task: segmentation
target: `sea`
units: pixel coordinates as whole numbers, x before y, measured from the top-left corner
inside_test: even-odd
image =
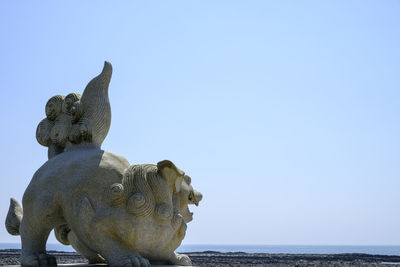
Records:
[[[288,254],[332,254],[355,253],[359,253],[377,255],[393,255],[400,256],[400,246],[394,246],[390,245],[386,246],[381,245],[377,246],[360,245],[347,245],[343,246],[337,245],[213,245],[200,244],[202,245],[182,244],[177,250],[177,252],[195,252],[214,251],[226,253],[227,252],[265,253],[277,254],[281,253]],[[51,250],[73,252],[73,248],[70,246],[66,246],[61,244],[49,243],[47,246],[47,250]],[[21,249],[21,243],[0,243],[0,249]]]

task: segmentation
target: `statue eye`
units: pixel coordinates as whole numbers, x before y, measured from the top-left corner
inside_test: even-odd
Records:
[[[123,204],[125,200],[124,195],[124,188],[122,184],[118,184],[118,183],[112,185],[106,189],[106,193],[104,196],[104,200],[109,204],[113,206],[119,206]]]
[[[123,188],[121,184],[116,184],[118,185],[113,185],[111,189],[112,194],[120,194],[123,190]]]

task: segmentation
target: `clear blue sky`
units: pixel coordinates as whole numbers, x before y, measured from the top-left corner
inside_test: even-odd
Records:
[[[44,116],[44,105],[52,95],[82,92],[88,81],[99,73],[105,60],[110,61],[115,69],[109,90],[113,117],[110,131],[102,148],[127,157],[131,164],[148,163],[169,159],[191,176],[194,186],[203,193],[204,199],[199,207],[192,207],[196,218],[188,226],[185,244],[400,244],[400,118],[400,1],[231,1],[12,1],[0,1],[0,75],[2,127],[0,142],[2,174],[0,190],[0,221],[4,221],[10,197],[20,199],[33,174],[47,159],[46,149],[37,143],[35,137],[36,126]],[[0,226],[0,242],[18,242],[20,238],[11,236]]]

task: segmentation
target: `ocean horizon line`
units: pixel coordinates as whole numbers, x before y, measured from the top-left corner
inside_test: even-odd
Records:
[[[184,246],[310,246],[308,247],[317,246],[338,246],[343,247],[350,246],[348,247],[355,246],[359,247],[366,246],[380,246],[384,247],[385,246],[390,246],[394,247],[399,246],[400,248],[400,244],[251,244],[245,243],[246,244],[233,243],[220,243],[216,244],[200,243],[185,243]],[[21,244],[21,242],[0,242],[0,244]],[[46,243],[49,244],[54,245],[71,246],[69,245],[64,245],[60,243]]]
[[[354,254],[389,255],[400,256],[400,245],[265,245],[249,244],[245,245],[239,244],[183,244],[175,251],[182,253],[197,252],[212,251],[224,253],[236,252],[253,253],[282,254]],[[48,243],[46,247],[47,250],[71,252],[76,252],[71,246],[67,246],[60,243]],[[21,249],[21,243],[0,243],[0,249]]]

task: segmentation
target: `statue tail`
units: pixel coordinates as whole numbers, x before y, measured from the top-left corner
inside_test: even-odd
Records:
[[[88,83],[81,97],[81,102],[83,113],[83,117],[89,121],[91,125],[90,129],[91,135],[88,136],[89,140],[86,140],[100,147],[106,136],[109,130],[111,122],[111,109],[108,92],[109,85],[112,74],[112,65],[106,61],[103,68],[102,72]]]
[[[12,235],[20,235],[20,231],[19,230],[23,215],[23,211],[22,208],[18,202],[14,198],[10,198],[10,205],[8,213],[6,218],[5,225],[8,233]]]

